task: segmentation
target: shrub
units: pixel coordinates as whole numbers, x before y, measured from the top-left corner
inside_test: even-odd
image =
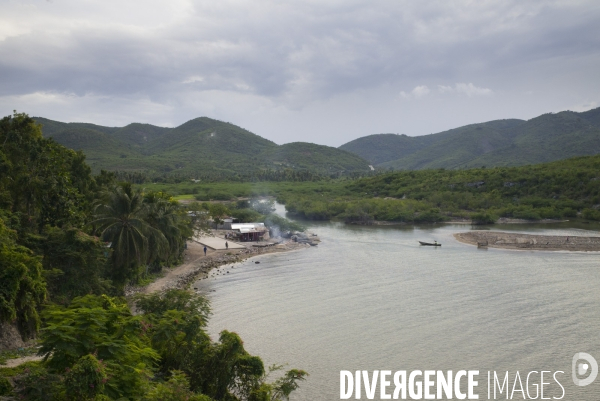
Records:
[[[183,372],[179,371],[173,371],[170,379],[165,383],[160,383],[150,390],[143,399],[145,401],[179,401],[183,400],[192,401],[212,401],[208,396],[193,393],[189,388],[189,381]]]
[[[427,223],[440,222],[445,220],[446,219],[441,213],[439,208],[433,208],[421,213],[415,217],[415,222],[422,222]]]
[[[493,224],[498,220],[498,216],[492,214],[487,212],[482,212],[480,213],[476,213],[472,215],[471,216],[472,224],[477,225]]]
[[[595,220],[599,221],[600,219],[600,211],[592,209],[584,209],[582,213],[583,217],[586,219],[591,220]]]
[[[242,209],[232,209],[230,215],[237,219],[241,222],[253,222],[260,221],[263,216],[259,213],[252,209],[246,208]]]
[[[80,358],[78,362],[68,372],[65,377],[65,384],[68,398],[72,400],[88,400],[95,399],[95,397],[103,392],[107,377],[105,366],[92,355],[89,354]]]
[[[11,394],[12,392],[12,386],[9,380],[4,377],[0,377],[0,396],[6,396]]]
[[[73,369],[85,355],[93,354],[103,361],[110,379],[105,386],[105,393],[113,398],[135,398],[142,394],[150,368],[160,357],[151,347],[149,339],[145,334],[145,324],[140,316],[132,316],[125,302],[117,298],[90,295],[75,298],[68,307],[49,306],[43,314],[48,325],[42,330],[40,354],[48,356],[48,367],[52,373],[63,373],[68,369]]]
[[[15,391],[21,400],[42,401],[52,401],[60,399],[64,399],[65,390],[63,384],[59,375],[49,373],[44,366],[38,366],[26,368],[23,374],[15,378]]]

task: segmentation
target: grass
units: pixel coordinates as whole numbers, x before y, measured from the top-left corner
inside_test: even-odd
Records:
[[[173,199],[178,201],[181,200],[189,200],[194,199],[194,195],[190,194],[186,194],[182,195],[179,195],[173,196]]]
[[[165,272],[164,270],[159,271],[161,272],[151,273],[147,275],[141,279],[140,280],[138,284],[139,287],[144,287],[150,284],[160,278],[164,277],[166,273]]]
[[[44,362],[40,360],[41,361],[32,361],[26,362],[17,366],[8,368],[8,367],[0,367],[0,377],[11,378],[23,373],[27,369],[31,369],[31,368],[43,365]]]

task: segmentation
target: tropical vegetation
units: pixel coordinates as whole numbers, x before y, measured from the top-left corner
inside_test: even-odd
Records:
[[[12,368],[0,368],[0,395],[14,394],[25,400],[281,400],[286,399],[307,374],[301,370],[291,370],[270,381],[261,359],[246,352],[238,335],[224,330],[215,343],[205,331],[210,308],[205,298],[182,291],[139,297],[135,302],[138,313],[134,315],[123,297],[126,285],[138,283],[149,274],[181,262],[187,239],[207,223],[202,210],[210,210],[218,218],[230,209],[220,204],[193,204],[188,211],[163,190],[148,191],[117,180],[115,174],[103,171],[94,176],[82,153],[73,151],[43,136],[39,125],[26,114],[16,114],[0,119],[0,323],[15,325],[24,339],[38,337],[43,360]],[[260,215],[248,204],[235,209],[242,213]]]
[[[176,193],[180,198],[216,200],[232,204],[240,197],[247,198],[262,196],[272,196],[285,205],[287,210],[298,217],[313,220],[339,220],[351,223],[371,223],[376,220],[409,223],[429,223],[454,219],[464,219],[483,224],[490,224],[502,217],[535,221],[542,219],[574,219],[600,221],[600,156],[588,156],[529,166],[462,169],[458,170],[435,169],[411,171],[385,172],[381,171],[373,176],[356,179],[344,178],[302,182],[269,182],[247,183],[232,182],[206,183],[183,182],[176,184],[156,183],[142,186]]]

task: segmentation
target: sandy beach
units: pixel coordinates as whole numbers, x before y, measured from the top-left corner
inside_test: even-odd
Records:
[[[165,275],[159,278],[150,284],[144,287],[128,287],[126,290],[126,296],[128,297],[137,293],[148,293],[159,292],[171,289],[186,289],[194,281],[201,276],[209,273],[211,269],[224,265],[239,262],[252,257],[266,254],[292,251],[301,249],[310,248],[308,244],[297,243],[290,240],[285,240],[279,244],[266,247],[257,247],[251,246],[257,243],[245,243],[246,246],[242,249],[216,250],[208,249],[205,257],[203,247],[203,245],[195,241],[188,241],[184,257],[184,262],[180,265],[171,269],[165,269]]]
[[[464,243],[482,247],[488,247],[506,249],[531,250],[560,251],[579,251],[596,252],[600,251],[600,236],[596,237],[572,236],[557,236],[537,235],[488,231],[471,231],[467,232],[454,234],[454,237],[459,241]]]

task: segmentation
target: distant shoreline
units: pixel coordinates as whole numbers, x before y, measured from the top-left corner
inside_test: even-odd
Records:
[[[600,252],[600,237],[565,236],[538,235],[490,231],[468,231],[470,232],[457,233],[453,236],[460,242],[481,247],[486,247],[504,249],[554,251],[597,252]]]
[[[570,220],[556,219],[551,219],[531,220],[511,218],[500,218],[494,223],[488,225],[499,224],[541,224],[562,223],[567,222]],[[403,225],[414,224],[411,222],[385,221],[377,220],[372,220],[365,222],[360,221],[352,222],[348,222],[345,224],[354,225],[365,225],[384,226]],[[455,218],[451,220],[439,222],[441,224],[459,224],[472,225],[473,221],[467,218],[461,219]],[[435,224],[433,223],[418,223],[421,224]]]

